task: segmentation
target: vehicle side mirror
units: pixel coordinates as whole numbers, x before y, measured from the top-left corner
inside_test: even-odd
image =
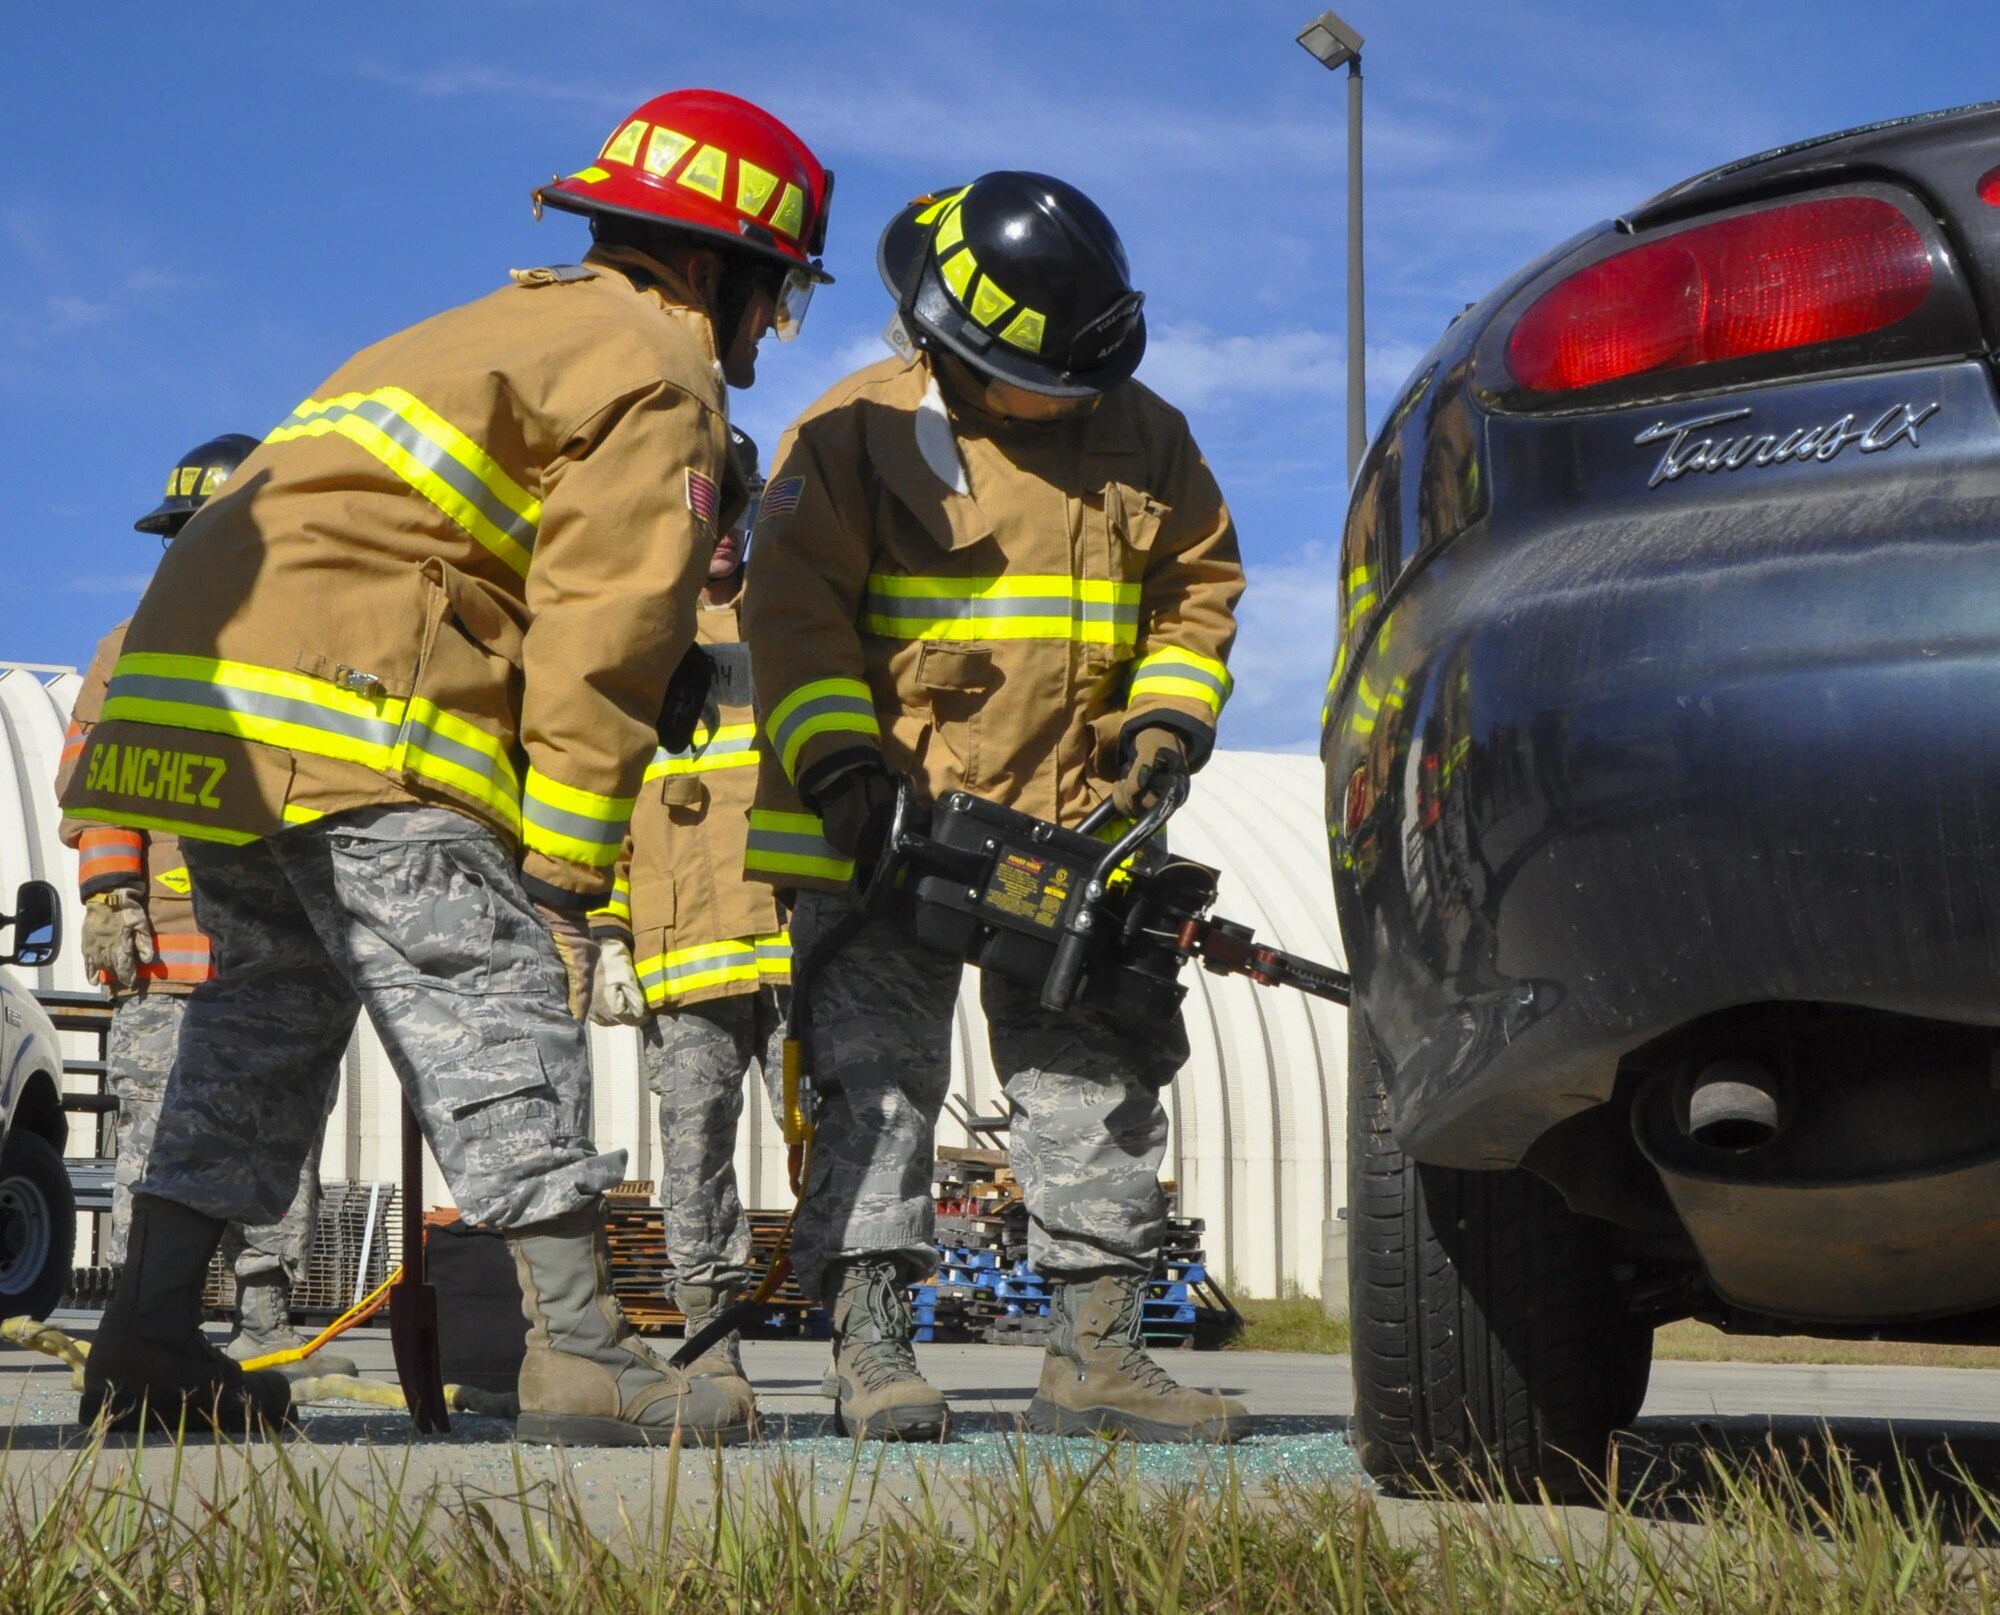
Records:
[[[15,964],[30,968],[39,968],[52,962],[60,951],[62,927],[59,895],[55,887],[47,881],[31,880],[21,884],[17,892],[15,913],[10,916],[0,915],[0,930],[12,927],[11,949],[0,954],[0,964]]]

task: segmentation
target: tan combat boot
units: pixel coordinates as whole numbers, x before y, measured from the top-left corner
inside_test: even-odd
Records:
[[[733,1288],[678,1280],[674,1286],[674,1298],[685,1319],[685,1336],[690,1339],[717,1316],[735,1303],[737,1296]],[[744,1395],[752,1394],[741,1358],[739,1333],[732,1331],[722,1337],[683,1371],[692,1379],[715,1378],[742,1382]]]
[[[111,1429],[136,1429],[147,1416],[171,1432],[179,1423],[231,1433],[282,1424],[291,1407],[287,1380],[273,1372],[248,1373],[202,1335],[202,1297],[208,1266],[227,1224],[171,1201],[142,1193],[133,1195],[126,1261],[85,1361],[79,1419],[87,1425],[105,1413]]]
[[[1031,1430],[1052,1436],[1118,1432],[1146,1442],[1236,1442],[1251,1433],[1251,1417],[1239,1401],[1178,1385],[1145,1351],[1140,1330],[1146,1279],[1136,1273],[1112,1273],[1092,1279],[1056,1283],[1052,1294],[1050,1335],[1041,1381],[1026,1418]]]
[[[309,1338],[293,1327],[290,1310],[291,1288],[287,1275],[280,1269],[238,1281],[238,1326],[223,1348],[232,1359],[243,1362],[304,1346]],[[306,1358],[273,1368],[289,1381],[324,1375],[358,1375],[356,1361],[325,1347]]]
[[[519,1385],[521,1412],[516,1431],[520,1441],[608,1446],[665,1445],[678,1429],[684,1443],[729,1444],[747,1440],[755,1431],[755,1408],[746,1385],[723,1378],[690,1379],[654,1356],[635,1334],[612,1292],[600,1201],[541,1223],[505,1232],[522,1288],[524,1312],[530,1325]]]
[[[943,1397],[919,1374],[911,1345],[909,1309],[892,1260],[847,1260],[830,1265],[824,1283],[824,1299],[834,1335],[835,1427],[841,1434],[871,1439],[926,1441],[941,1439],[949,1429],[949,1412]]]

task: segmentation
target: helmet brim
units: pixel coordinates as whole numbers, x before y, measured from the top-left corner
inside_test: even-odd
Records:
[[[199,507],[199,501],[185,496],[167,496],[157,507],[134,522],[133,527],[137,532],[166,537],[172,536],[188,521]]]
[[[1132,377],[1143,357],[1148,340],[1144,313],[1139,314],[1126,338],[1097,365],[1086,371],[1065,371],[995,338],[955,305],[929,260],[930,230],[916,220],[931,202],[919,199],[890,220],[878,241],[877,265],[884,284],[910,319],[912,337],[921,343],[936,342],[981,373],[1032,392],[1055,397],[1076,398],[1099,396]]]
[[[678,234],[746,254],[788,269],[804,269],[820,284],[833,284],[834,278],[818,260],[807,257],[802,251],[778,246],[775,235],[768,244],[752,236],[676,219],[669,219],[648,208],[609,200],[598,187],[589,192],[565,180],[538,187],[532,194],[537,205],[587,217],[602,214],[632,218],[664,233]]]

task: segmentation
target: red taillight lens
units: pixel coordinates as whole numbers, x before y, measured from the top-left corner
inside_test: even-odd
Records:
[[[1977,186],[1977,193],[1983,202],[1996,207],[2000,207],[2000,166],[1981,176]]]
[[[1672,370],[1854,337],[1885,328],[1913,313],[1929,292],[1933,272],[1923,237],[1895,205],[1873,197],[1840,197],[1793,204],[1702,225],[1593,263],[1545,292],[1524,314],[1508,341],[1508,364],[1519,384],[1541,393],[1577,390],[1653,371]]]

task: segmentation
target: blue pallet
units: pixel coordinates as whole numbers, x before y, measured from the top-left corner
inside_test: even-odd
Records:
[[[1023,1300],[1046,1301],[1050,1293],[1047,1285],[1039,1281],[1025,1281],[1013,1279],[1002,1279],[991,1285],[992,1292],[1003,1300]]]
[[[934,1338],[934,1328],[927,1324],[914,1327],[911,1333],[913,1343],[931,1343]]]
[[[1165,1279],[1192,1284],[1205,1283],[1208,1277],[1204,1263],[1187,1263],[1163,1262],[1159,1270]]]
[[[942,1264],[958,1267],[983,1270],[997,1269],[1000,1264],[998,1253],[994,1251],[959,1247],[941,1247],[940,1258]]]
[[[1146,1326],[1177,1323],[1191,1325],[1195,1322],[1196,1308],[1192,1303],[1158,1303],[1148,1302],[1143,1304],[1142,1321]]]
[[[1147,1302],[1168,1302],[1179,1303],[1191,1301],[1191,1296],[1188,1284],[1184,1282],[1163,1282],[1155,1281],[1149,1284],[1146,1298]]]

